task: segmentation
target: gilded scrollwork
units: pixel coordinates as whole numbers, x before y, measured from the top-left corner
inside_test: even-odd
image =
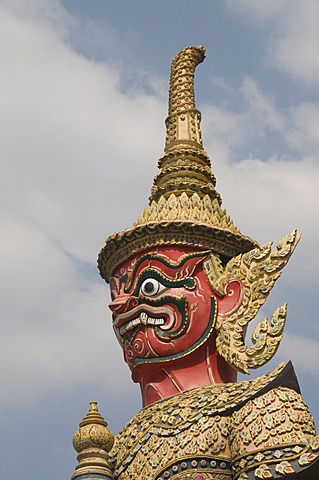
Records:
[[[224,268],[216,255],[212,254],[204,261],[205,272],[213,290],[221,295],[225,295],[231,281],[239,281],[243,287],[243,298],[237,309],[231,314],[226,317],[222,313],[218,315],[216,325],[217,334],[216,345],[219,353],[229,363],[243,373],[249,373],[249,368],[256,368],[268,362],[276,352],[280,342],[285,324],[287,308],[286,303],[275,311],[270,321],[266,318],[255,327],[252,336],[253,345],[249,348],[245,344],[244,339],[247,326],[254,318],[265,301],[276,280],[280,277],[282,268],[286,265],[300,238],[300,234],[295,231],[280,240],[275,249],[271,249],[271,243],[255,248],[247,253],[241,254],[231,259]]]

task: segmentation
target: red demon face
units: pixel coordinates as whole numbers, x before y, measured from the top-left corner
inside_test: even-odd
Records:
[[[169,363],[189,355],[203,345],[213,332],[217,315],[217,307],[220,314],[226,315],[238,300],[240,293],[236,296],[232,288],[231,296],[218,297],[211,289],[202,267],[202,262],[209,252],[199,251],[190,247],[160,247],[156,249],[150,249],[131,257],[117,268],[110,282],[112,301],[109,306],[113,313],[113,325],[115,333],[123,349],[125,359],[133,373],[133,380],[138,381],[144,375],[154,371],[164,362]],[[235,289],[239,290],[238,284]]]
[[[116,335],[124,351],[125,360],[132,370],[141,365],[151,364],[173,360],[189,354],[201,345],[206,340],[213,330],[216,316],[216,300],[205,277],[201,264],[207,253],[192,250],[186,247],[182,248],[171,248],[167,247],[142,253],[130,258],[118,268],[110,282],[112,301],[110,307],[113,313],[113,324]]]

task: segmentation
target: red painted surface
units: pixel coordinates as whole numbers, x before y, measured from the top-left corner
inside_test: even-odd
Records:
[[[124,352],[124,358],[132,372],[132,379],[140,384],[144,406],[177,393],[202,385],[236,381],[236,372],[220,356],[216,350],[214,322],[208,333],[209,318],[214,318],[211,311],[212,297],[216,300],[216,307],[219,313],[226,317],[239,305],[242,294],[242,286],[236,281],[228,283],[224,297],[217,296],[212,290],[203,271],[202,262],[208,252],[200,256],[188,258],[178,269],[165,265],[162,260],[177,264],[184,256],[200,251],[190,247],[162,247],[148,250],[131,257],[117,268],[110,283],[113,299],[110,305],[113,315],[113,326]],[[191,278],[195,280],[194,285],[191,289],[185,285],[171,286],[171,284]],[[148,257],[136,267],[144,255]],[[153,286],[158,292],[149,294]],[[154,324],[161,321],[161,325]]]

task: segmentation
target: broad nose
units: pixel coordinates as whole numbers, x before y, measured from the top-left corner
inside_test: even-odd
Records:
[[[123,313],[137,304],[137,299],[127,294],[122,293],[116,297],[109,305],[110,310],[114,313]]]

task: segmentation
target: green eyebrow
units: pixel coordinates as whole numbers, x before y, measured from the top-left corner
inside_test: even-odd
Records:
[[[157,280],[167,288],[175,288],[183,286],[189,289],[195,288],[196,284],[196,280],[191,277],[185,277],[178,280],[170,280],[165,277],[158,272],[152,269],[147,269],[142,272],[138,278],[137,283],[132,294],[133,296],[137,296],[139,292],[141,286],[144,281],[149,278],[152,278]],[[124,290],[126,294],[130,288]]]
[[[129,283],[125,288],[126,293],[131,289],[133,284],[135,280],[136,273],[138,269],[142,262],[146,260],[150,261],[155,260],[159,262],[163,265],[171,269],[175,269],[176,270],[182,267],[190,258],[194,258],[202,256],[204,257],[208,255],[211,251],[202,251],[200,252],[192,253],[183,257],[178,263],[171,263],[170,261],[163,258],[159,256],[150,254],[146,254],[139,259],[134,267],[132,274],[131,279]],[[124,280],[124,276],[120,278]],[[126,283],[127,278],[126,276],[125,281]]]

